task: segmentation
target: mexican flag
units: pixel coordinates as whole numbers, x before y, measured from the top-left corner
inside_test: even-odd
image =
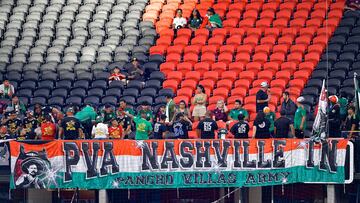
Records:
[[[327,114],[326,116],[328,102],[327,101],[327,91],[325,87],[325,80],[323,80],[322,88],[320,94],[318,106],[317,114],[314,121],[313,128],[313,134],[314,136],[322,138],[326,138],[326,124]]]

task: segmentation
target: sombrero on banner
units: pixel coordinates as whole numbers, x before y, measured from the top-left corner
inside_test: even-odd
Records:
[[[21,169],[24,173],[28,173],[28,170],[29,166],[34,165],[36,165],[38,170],[37,175],[40,175],[49,169],[49,162],[38,157],[29,157],[27,158],[21,162]]]

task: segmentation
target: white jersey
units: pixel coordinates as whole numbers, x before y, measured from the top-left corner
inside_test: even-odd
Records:
[[[93,126],[92,130],[92,134],[94,137],[95,138],[100,138],[104,139],[108,138],[109,133],[108,132],[108,125],[103,123],[99,123],[95,126]]]

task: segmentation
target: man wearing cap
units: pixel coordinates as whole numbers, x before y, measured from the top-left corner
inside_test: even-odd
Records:
[[[79,138],[82,133],[80,121],[76,118],[74,116],[74,109],[70,107],[70,108],[67,109],[66,116],[61,122],[60,124],[59,135],[60,138],[66,140],[74,140],[79,139]]]
[[[328,97],[329,101],[329,110],[328,117],[329,133],[329,137],[333,138],[337,138],[341,137],[341,130],[339,126],[341,125],[340,106],[338,103],[338,98],[336,95],[332,95]]]
[[[234,136],[237,139],[246,139],[248,138],[248,134],[250,127],[247,121],[244,120],[245,118],[244,114],[239,114],[238,117],[238,122],[231,127],[230,131]]]
[[[26,135],[26,139],[32,139],[32,140],[36,139],[36,136],[35,129],[39,127],[39,123],[38,120],[32,115],[34,114],[33,111],[29,110],[26,113],[26,117],[24,119],[22,124],[23,130],[24,130]]]
[[[15,138],[19,136],[19,131],[22,124],[21,120],[17,118],[17,115],[15,111],[11,111],[10,113],[9,111],[9,115],[7,119],[4,119],[2,123],[6,125],[10,135],[11,136]]]
[[[268,106],[268,103],[270,99],[271,95],[270,94],[269,95],[270,91],[268,87],[268,83],[267,82],[263,82],[262,81],[260,90],[257,92],[256,97],[256,112],[263,111],[264,107]]]
[[[296,138],[304,138],[304,132],[306,128],[306,111],[302,103],[305,101],[304,97],[301,96],[297,98],[297,107],[298,107],[295,113],[294,121],[294,125],[295,133]]]
[[[294,127],[292,121],[286,116],[286,112],[283,108],[280,112],[280,116],[281,115],[274,123],[274,138],[290,138],[294,137],[295,131],[294,132]],[[290,131],[290,135],[289,133]]]
[[[146,120],[150,122],[151,123],[153,123],[153,113],[151,109],[150,104],[147,102],[143,102],[141,105],[141,111],[140,109],[137,115],[137,117],[141,117],[141,113],[142,114],[144,113],[146,116]]]
[[[142,81],[144,81],[144,71],[142,67],[138,61],[137,58],[133,58],[132,61],[131,65],[128,70],[128,79]]]

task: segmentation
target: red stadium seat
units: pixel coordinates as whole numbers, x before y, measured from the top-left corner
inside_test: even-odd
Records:
[[[232,54],[235,52],[235,46],[231,45],[224,45],[220,47],[220,53],[226,53],[224,52]]]
[[[251,81],[253,81],[256,75],[255,76],[255,72],[251,71],[244,71],[239,74],[239,79],[247,79]]]
[[[166,57],[166,61],[168,62],[172,62],[176,64],[180,62],[181,58],[181,54],[174,53],[172,54],[168,54]]]
[[[181,88],[189,88],[195,90],[197,85],[197,82],[194,80],[189,79],[187,80],[183,80],[181,83]]]
[[[189,62],[184,62],[182,63],[178,63],[176,67],[177,67],[177,70],[183,72],[181,73],[185,74],[189,71],[192,71],[193,67],[193,64]]]
[[[195,37],[201,36],[205,36],[207,39],[209,36],[209,30],[204,28],[200,28],[202,29],[197,29],[195,32]]]
[[[253,79],[252,79],[248,77],[244,77],[243,79],[236,80],[234,84],[235,84],[235,88],[240,88],[238,87],[245,88],[247,90],[248,90],[250,86]]]
[[[185,80],[191,79],[197,81],[197,82],[200,81],[201,77],[201,73],[197,71],[189,71],[187,72],[186,72],[185,76]]]
[[[237,79],[237,75],[235,71],[226,71],[221,74],[221,79],[228,79],[232,81],[235,81]]]
[[[178,87],[178,83],[179,84],[177,80],[165,80],[163,83],[163,88],[169,88],[173,90],[175,93]]]
[[[224,87],[220,87],[213,90],[213,96],[222,96],[223,98],[227,98],[229,95],[229,89],[228,89]]]
[[[238,35],[234,35],[236,36],[233,36],[227,39],[226,42],[227,45],[239,46],[240,45],[242,41],[242,37]]]
[[[199,81],[199,84],[203,86],[205,88],[210,89],[211,92],[213,90],[215,86],[215,82],[213,80],[209,79],[207,79]]]
[[[217,88],[222,88],[231,89],[232,87],[233,81],[232,81],[228,79],[223,79],[225,80],[221,80],[217,81]]]
[[[182,72],[178,71],[172,71],[171,73],[170,71],[167,75],[167,79],[174,80],[175,80],[179,83],[182,81],[183,77],[183,76]]]
[[[257,77],[259,79],[261,79],[272,80],[274,76],[274,73],[272,71],[268,70],[266,70],[258,72]]]
[[[184,50],[184,45],[177,45],[173,46],[168,46],[167,49],[167,54],[173,54],[171,53],[179,54],[183,54]]]
[[[210,70],[210,66],[209,63],[205,62],[198,62],[200,63],[196,63],[194,66],[194,70],[200,72],[202,75],[206,72]]]
[[[224,37],[222,36],[215,36],[217,37],[213,37],[208,40],[208,45],[214,45],[219,47],[223,45],[224,41]]]
[[[222,62],[216,62],[218,63],[213,63],[211,66],[211,70],[218,72],[220,74],[225,71],[227,70],[227,64]]]
[[[207,40],[207,36],[201,35],[199,36],[198,36],[192,39],[191,42],[192,45],[202,45],[202,46],[206,44]]]
[[[246,64],[246,69],[247,71],[251,71],[257,73],[262,70],[262,63],[258,62],[251,62]]]
[[[245,68],[245,66],[243,62],[232,62],[234,63],[230,63],[229,66],[229,70],[231,71],[240,72],[244,70]]]
[[[182,88],[178,90],[177,91],[177,96],[187,96],[185,97],[191,98],[193,95],[193,89],[189,88]]]
[[[176,37],[178,38],[174,39],[173,44],[176,45],[182,45],[187,46],[189,43],[189,37],[185,36],[179,36],[181,37]]]
[[[183,61],[185,62],[189,62],[194,64],[198,62],[198,55],[194,53],[185,53],[184,56]]]
[[[236,49],[238,53],[242,52],[253,53],[254,51],[254,45],[246,44],[248,45],[243,45],[237,46],[237,47]]]
[[[199,45],[190,45],[185,47],[184,48],[184,53],[194,53],[198,55],[199,55],[201,48],[201,46]]]
[[[235,88],[231,90],[231,96],[245,97],[247,94],[247,89],[243,87],[237,87],[239,88]]]
[[[241,62],[248,63],[250,60],[250,54],[248,53],[237,53],[236,57],[235,58],[236,62]]]
[[[206,62],[210,64],[214,63],[216,60],[216,55],[214,53],[210,53],[208,52],[203,54],[202,53],[201,60],[202,62]]]
[[[219,73],[215,71],[206,71],[208,72],[204,72],[203,77],[203,79],[209,79],[214,81],[215,83],[219,78]]]

